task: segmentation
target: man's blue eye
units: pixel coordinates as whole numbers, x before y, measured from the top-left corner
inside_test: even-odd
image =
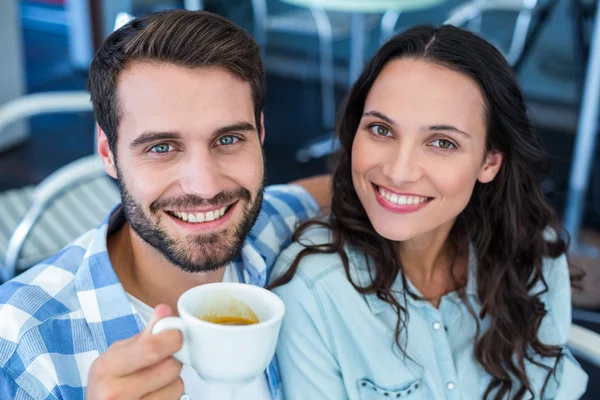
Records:
[[[230,136],[224,136],[219,139],[219,144],[224,146],[231,145],[237,142],[239,139],[234,136],[228,135]]]
[[[169,152],[172,148],[172,146],[166,143],[162,143],[156,145],[151,148],[151,151],[157,153],[165,153]]]

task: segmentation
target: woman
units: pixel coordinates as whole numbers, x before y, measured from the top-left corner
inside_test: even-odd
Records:
[[[389,40],[369,63],[347,97],[339,126],[340,156],[334,175],[331,217],[322,221],[312,221],[299,228],[295,243],[281,255],[276,266],[272,285],[287,305],[278,348],[278,357],[286,399],[469,399],[578,398],[585,391],[587,377],[565,347],[570,324],[570,283],[564,231],[540,189],[540,176],[547,164],[528,119],[523,98],[508,64],[494,47],[471,33],[450,26],[414,28]]]

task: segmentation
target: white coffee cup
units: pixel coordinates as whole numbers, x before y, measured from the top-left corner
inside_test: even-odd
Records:
[[[197,371],[201,378],[210,384],[235,388],[249,384],[266,370],[274,355],[285,307],[281,299],[268,290],[248,284],[223,282],[200,285],[185,292],[179,299],[177,305],[179,317],[169,317],[159,320],[152,329],[153,334],[172,329],[180,330],[183,337],[183,347],[173,356],[184,364],[190,365]],[[240,302],[250,308],[258,318],[259,323],[248,325],[227,325],[211,323],[201,319],[204,315],[226,313],[233,308],[239,308]]]

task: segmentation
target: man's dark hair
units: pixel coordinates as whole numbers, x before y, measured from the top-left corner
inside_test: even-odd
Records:
[[[183,10],[169,10],[142,16],[133,20],[113,33],[105,40],[92,61],[89,71],[88,89],[90,93],[96,119],[100,127],[106,134],[111,151],[116,155],[117,132],[122,113],[120,109],[117,89],[120,73],[136,62],[165,63],[188,68],[217,67],[224,68],[251,85],[257,130],[261,130],[260,116],[263,108],[265,89],[265,77],[258,44],[248,33],[230,21],[216,14]]]

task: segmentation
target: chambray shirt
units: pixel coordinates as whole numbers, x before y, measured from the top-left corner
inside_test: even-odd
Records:
[[[436,309],[430,302],[408,298],[406,307],[408,311],[407,334],[401,336],[401,342],[410,359],[403,357],[394,345],[394,334],[397,316],[390,306],[373,295],[363,295],[356,291],[348,279],[339,255],[308,255],[301,262],[297,273],[291,282],[274,290],[285,302],[286,308],[277,354],[285,397],[289,400],[317,399],[321,400],[446,399],[482,399],[491,378],[474,358],[476,322],[456,292],[445,295]],[[545,391],[544,399],[577,399],[585,392],[587,376],[565,346],[571,322],[570,282],[566,257],[555,259],[545,259],[543,268],[549,291],[540,296],[548,312],[543,319],[538,334],[543,343],[563,346],[564,355]],[[347,248],[352,280],[359,286],[367,286],[371,281],[364,256],[355,249]],[[477,298],[475,274],[476,261],[471,248],[466,296],[477,316],[480,309]],[[303,246],[295,243],[281,254],[274,268],[273,277],[285,272]],[[547,371],[526,362],[527,373],[538,400]],[[328,243],[330,231],[320,228],[308,230],[300,241],[304,243]],[[392,287],[402,305],[404,288],[400,276]],[[482,333],[489,327],[489,319],[480,320]],[[545,365],[552,366],[554,360],[536,358]],[[420,294],[411,284],[411,292]],[[542,290],[539,284],[533,291]]]
[[[112,266],[107,252],[106,235],[123,225],[124,219],[122,209],[118,207],[99,228],[90,231],[53,257],[0,286],[0,400],[84,399],[91,363],[114,342],[128,338],[140,332],[145,326],[131,303]],[[233,262],[241,282],[263,287],[267,281],[267,276],[278,254],[290,241],[294,226],[297,222],[317,215],[320,211],[314,199],[300,186],[285,185],[267,187],[261,211],[243,247],[240,257]],[[266,372],[273,399],[281,399],[280,381],[276,363],[272,362]]]

